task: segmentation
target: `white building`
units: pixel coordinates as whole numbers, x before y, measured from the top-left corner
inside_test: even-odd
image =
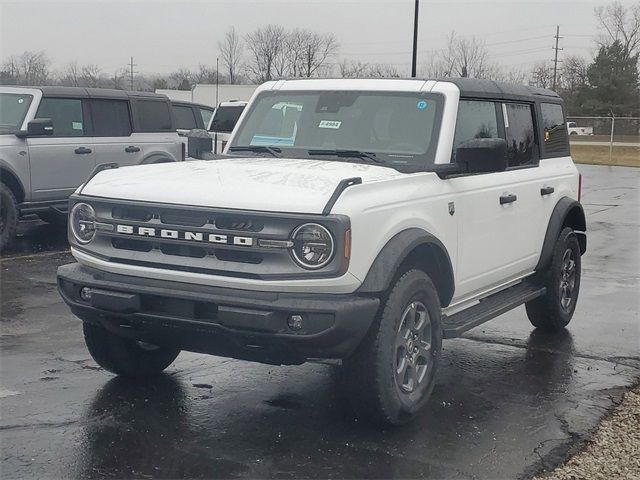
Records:
[[[216,107],[216,85],[208,84],[197,84],[190,90],[156,89],[156,93],[163,94],[173,100],[188,101]],[[236,85],[220,84],[218,87],[218,103],[233,100],[241,100],[248,101],[258,85]]]

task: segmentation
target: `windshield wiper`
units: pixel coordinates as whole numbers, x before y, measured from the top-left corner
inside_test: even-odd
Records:
[[[266,146],[260,145],[249,145],[245,146],[231,146],[228,151],[247,151],[259,153],[263,153],[265,152],[270,154],[275,157],[281,157],[282,150],[277,147]]]
[[[314,149],[316,150],[308,150],[308,154],[311,156],[315,155],[319,156],[324,155],[331,156],[335,156],[345,158],[358,158],[372,162],[380,164],[384,164],[386,162],[384,160],[377,158],[376,154],[371,152],[367,152],[356,150],[342,150],[338,149],[334,150]]]

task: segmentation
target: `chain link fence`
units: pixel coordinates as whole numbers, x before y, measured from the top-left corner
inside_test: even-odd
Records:
[[[596,163],[616,165],[640,166],[640,117],[603,117],[569,116],[567,119],[572,155],[577,162],[584,163]]]

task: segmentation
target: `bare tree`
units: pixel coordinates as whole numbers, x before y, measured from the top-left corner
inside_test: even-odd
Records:
[[[364,63],[359,61],[350,61],[345,59],[338,64],[339,73],[340,77],[345,78],[361,78],[365,77],[369,67],[368,63]]]
[[[185,68],[181,68],[176,71],[170,74],[169,78],[174,87],[180,90],[190,90],[193,83],[194,73],[190,70]]]
[[[250,53],[251,58],[246,67],[248,73],[255,81],[259,83],[270,80],[278,76],[283,76],[285,72],[286,62],[284,55],[286,36],[284,28],[278,25],[268,25],[246,35],[245,40],[248,49]]]
[[[488,78],[496,74],[496,67],[489,60],[489,56],[488,51],[484,42],[476,37],[460,37],[454,31],[449,35],[446,48],[440,51],[434,52],[430,59],[424,67],[428,75],[434,77],[448,77],[452,76],[459,77]]]
[[[21,85],[42,85],[47,83],[50,79],[51,74],[50,69],[50,61],[42,51],[37,52],[25,51],[21,55],[15,56],[11,56],[3,63],[3,78],[7,79],[9,83]]]
[[[218,42],[218,46],[223,65],[228,78],[229,83],[234,84],[238,82],[241,70],[242,70],[243,46],[241,37],[237,33],[234,26],[225,33],[225,37],[222,42]]]
[[[99,87],[101,83],[101,74],[102,76],[101,68],[97,65],[93,64],[90,64],[82,66],[81,72],[82,85],[89,87]]]
[[[620,41],[630,57],[640,52],[640,1],[629,7],[624,6],[621,2],[617,0],[606,6],[597,7],[595,10],[595,15],[601,27],[605,33],[604,39],[600,43],[606,45],[610,44],[616,41]]]
[[[127,88],[126,80],[129,73],[126,69],[122,68],[121,69],[117,69],[109,79],[110,87],[115,89],[119,89],[123,90]]]
[[[515,68],[501,67],[503,68],[496,67],[493,73],[489,73],[486,77],[494,80],[514,84],[522,84],[526,83],[528,75],[525,71]]]
[[[531,72],[530,85],[533,86],[543,88],[550,88],[552,84],[553,78],[553,69],[550,65],[545,62],[540,62],[535,64]]]
[[[81,86],[81,73],[77,61],[72,61],[65,67],[59,78],[62,85],[69,86]]]
[[[560,76],[560,85],[565,90],[573,91],[587,84],[588,76],[588,65],[584,58],[579,56],[566,56],[563,60]]]
[[[291,38],[289,44],[293,47],[289,50],[297,53],[291,57],[296,59],[294,65],[296,76],[309,77],[314,76],[318,70],[325,66],[329,59],[335,55],[340,47],[334,35],[330,33],[326,34],[321,34],[307,30],[296,30],[290,34]]]
[[[208,84],[215,84],[218,77],[218,73],[214,67],[210,67],[203,64],[200,64],[197,72],[192,73],[191,78],[192,83],[195,84],[201,83]],[[222,84],[223,79],[219,79]]]

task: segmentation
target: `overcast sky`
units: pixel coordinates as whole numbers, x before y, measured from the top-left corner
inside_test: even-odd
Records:
[[[139,72],[146,73],[165,73],[181,67],[195,68],[201,63],[214,65],[218,53],[217,42],[232,25],[242,34],[267,23],[276,23],[288,27],[308,28],[320,32],[334,32],[340,44],[340,57],[372,62],[395,64],[400,72],[409,73],[414,0],[245,0],[101,1],[97,0],[71,1],[0,1],[0,54],[2,58],[28,50],[44,50],[53,63],[54,68],[61,68],[70,61],[99,64],[106,74],[126,66],[132,54]],[[443,48],[447,34],[453,30],[462,35],[475,35],[485,40],[493,59],[506,66],[528,69],[535,61],[552,59],[555,25],[560,24],[562,54],[578,54],[589,57],[594,53],[593,35],[597,32],[593,9],[609,2],[582,0],[493,0],[420,0],[418,64],[426,60],[430,50]],[[634,0],[623,0],[630,5]]]

